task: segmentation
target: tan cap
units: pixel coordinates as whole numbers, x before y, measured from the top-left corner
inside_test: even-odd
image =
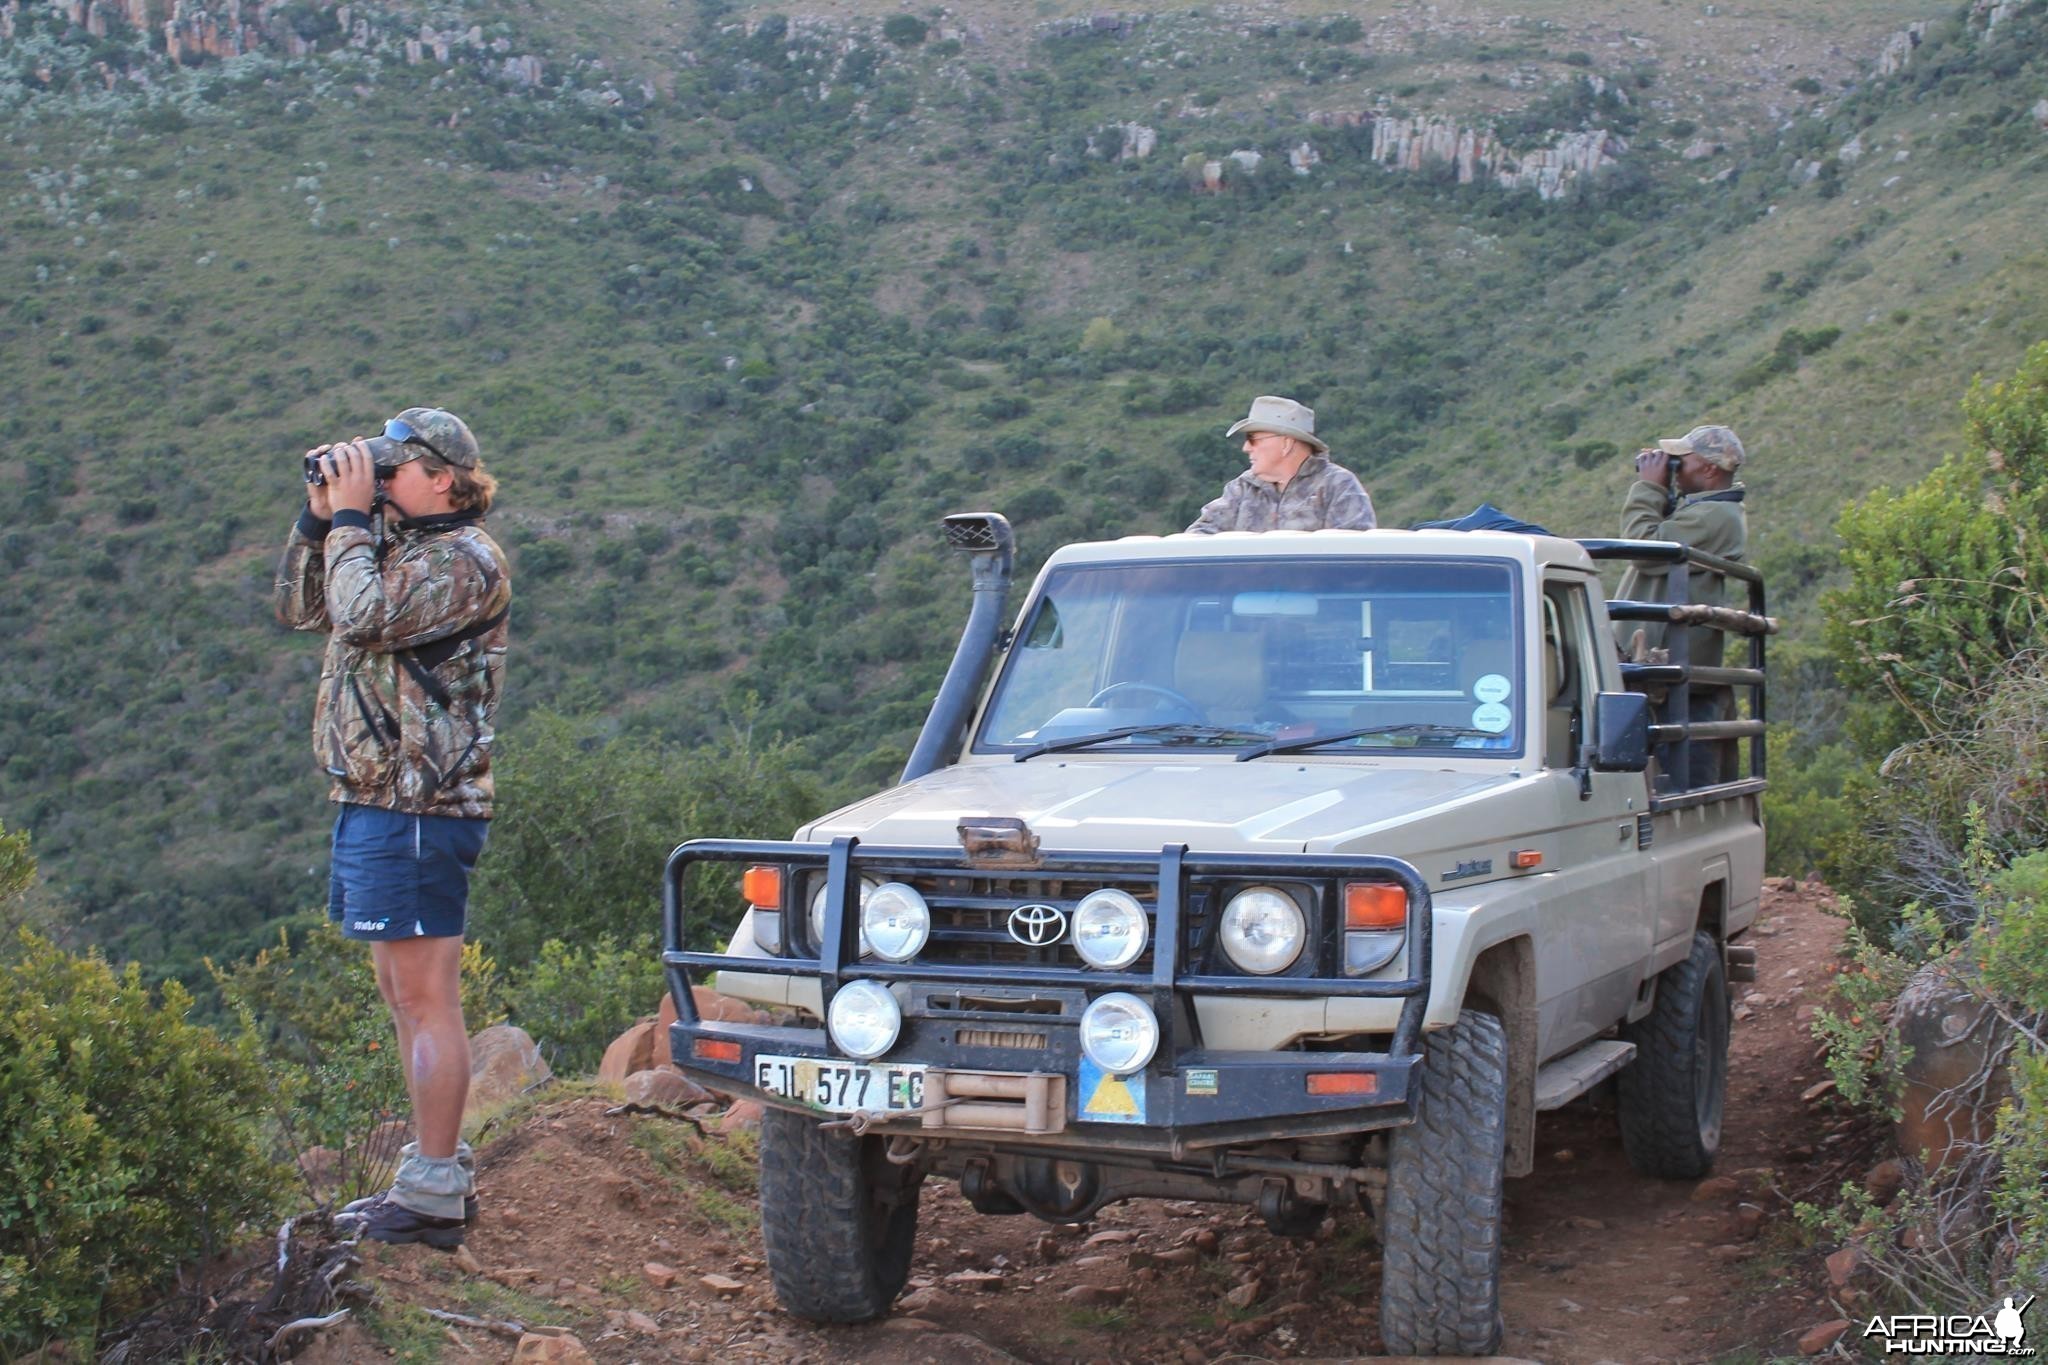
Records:
[[[1679,455],[1695,452],[1722,469],[1732,471],[1740,467],[1746,458],[1743,446],[1731,428],[1719,425],[1703,425],[1694,428],[1683,437],[1659,439],[1658,445],[1666,454]]]

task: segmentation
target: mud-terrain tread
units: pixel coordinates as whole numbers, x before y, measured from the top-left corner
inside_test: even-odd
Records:
[[[917,1189],[906,1189],[902,1202],[888,1210],[876,1203],[863,1148],[880,1140],[822,1131],[818,1122],[796,1113],[770,1108],[763,1115],[760,1133],[760,1206],[763,1242],[773,1284],[780,1303],[794,1316],[824,1323],[857,1323],[884,1316],[903,1287],[910,1271],[917,1220]]]
[[[1382,1242],[1381,1333],[1389,1353],[1399,1355],[1487,1356],[1497,1348],[1502,1334],[1499,1293],[1507,1105],[1507,1046],[1504,1026],[1494,1016],[1467,1009],[1456,1024],[1426,1036],[1423,1065],[1416,1073],[1416,1122],[1392,1133]]]
[[[1708,1174],[1718,1152],[1718,1131],[1712,1145],[1702,1142],[1699,1130],[1694,1062],[1700,1008],[1711,981],[1719,981],[1721,1009],[1728,1007],[1720,947],[1710,933],[1696,932],[1688,957],[1662,973],[1651,1013],[1623,1032],[1638,1047],[1637,1056],[1617,1077],[1618,1113],[1625,1154],[1638,1174],[1660,1179],[1694,1179]],[[1724,1053],[1718,1070],[1725,1104],[1727,1027],[1720,1032]]]

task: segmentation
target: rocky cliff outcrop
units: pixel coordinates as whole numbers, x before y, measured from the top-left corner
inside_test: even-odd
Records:
[[[1562,134],[1551,146],[1518,153],[1501,144],[1488,130],[1465,126],[1443,116],[1394,117],[1363,109],[1312,112],[1307,119],[1314,126],[1372,129],[1371,159],[1390,170],[1415,172],[1433,164],[1450,164],[1460,184],[1487,182],[1509,189],[1533,189],[1545,200],[1557,199],[1582,179],[1617,164],[1628,148],[1624,139],[1602,128]],[[1289,155],[1296,173],[1303,174],[1320,159],[1311,145],[1305,143]]]
[[[471,60],[513,85],[540,86],[546,71],[540,57],[515,53],[504,37],[486,43],[480,25],[441,30],[370,7],[330,0],[47,0],[48,8],[93,37],[105,37],[123,27],[146,36],[174,63],[189,65],[262,51],[300,58],[340,46],[381,54],[414,65],[430,61],[443,66]],[[0,39],[13,39],[23,0],[9,0],[0,7]]]

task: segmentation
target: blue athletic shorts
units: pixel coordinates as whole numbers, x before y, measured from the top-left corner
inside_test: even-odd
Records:
[[[411,814],[353,804],[341,804],[333,832],[329,916],[349,939],[390,940],[414,937],[459,937],[464,933],[469,878],[484,847],[489,829],[487,820]]]

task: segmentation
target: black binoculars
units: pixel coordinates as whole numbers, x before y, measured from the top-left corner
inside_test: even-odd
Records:
[[[412,456],[399,454],[402,443],[383,436],[373,436],[364,441],[372,457],[376,482],[385,482],[394,477],[399,466]],[[324,486],[327,480],[322,461],[325,457],[308,454],[304,458],[304,478],[307,485]]]

